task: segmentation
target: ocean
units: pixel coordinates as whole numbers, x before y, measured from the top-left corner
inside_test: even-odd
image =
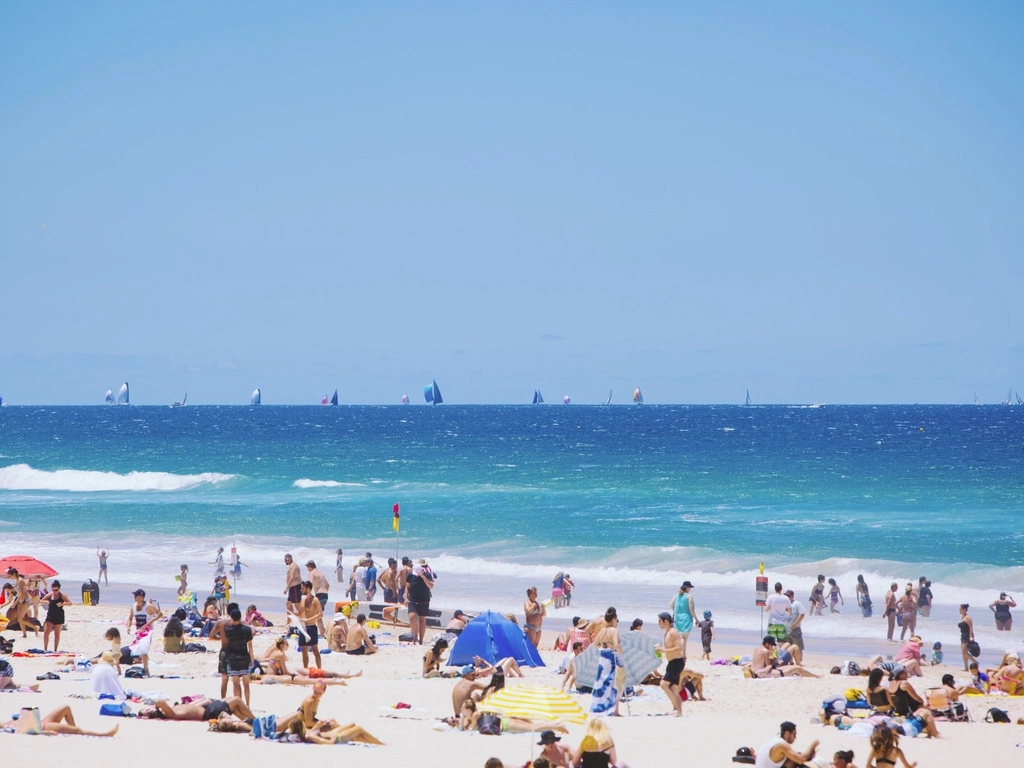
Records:
[[[694,582],[697,609],[711,609],[719,629],[758,630],[761,617],[754,603],[754,580],[762,560],[770,581],[781,580],[805,599],[818,572],[836,578],[850,602],[840,615],[809,618],[809,633],[827,637],[885,637],[879,607],[889,583],[931,578],[936,604],[925,638],[956,644],[956,605],[970,602],[982,645],[999,642],[987,606],[1003,589],[1013,594],[1024,586],[1020,557],[1024,511],[1024,408],[993,406],[505,406],[389,406],[3,407],[0,411],[0,524],[7,554],[31,554],[49,562],[72,584],[96,574],[96,547],[110,548],[110,576],[116,583],[168,588],[181,562],[190,564],[192,586],[206,590],[216,546],[236,546],[245,565],[239,594],[275,600],[283,588],[285,551],[302,563],[312,556],[330,577],[337,546],[345,549],[346,574],[356,554],[371,550],[380,563],[396,553],[429,559],[440,576],[434,593],[436,606],[520,611],[526,587],[536,584],[544,594],[557,571],[568,571],[578,587],[573,606],[560,614],[596,615],[612,603],[623,616],[651,619],[669,603],[684,578]],[[856,574],[865,575],[876,605],[875,619],[862,619],[852,599]],[[401,530],[396,543],[391,509],[401,504]]]

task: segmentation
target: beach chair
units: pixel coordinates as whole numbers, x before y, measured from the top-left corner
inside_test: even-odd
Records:
[[[968,710],[962,703],[951,700],[945,687],[928,688],[926,699],[927,706],[934,716],[955,722],[968,722],[970,719]]]

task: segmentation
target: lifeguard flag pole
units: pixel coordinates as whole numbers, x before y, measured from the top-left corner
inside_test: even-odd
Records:
[[[759,567],[759,575],[755,581],[755,592],[756,598],[755,603],[760,609],[760,623],[761,629],[760,636],[763,637],[764,631],[764,612],[763,608],[766,604],[768,593],[768,579],[764,575],[764,561],[762,560]]]
[[[399,559],[400,513],[400,504],[396,502],[393,506],[393,529],[396,534],[396,562],[400,562]],[[397,623],[397,608],[392,611],[392,623],[394,627]],[[397,585],[395,591],[397,592]]]

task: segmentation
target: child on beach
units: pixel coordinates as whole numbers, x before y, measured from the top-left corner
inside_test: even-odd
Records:
[[[932,666],[943,665],[943,654],[941,642],[935,642],[933,645],[933,650],[930,662]]]
[[[711,643],[714,638],[714,623],[712,619],[712,612],[708,610],[703,611],[703,620],[697,624],[701,631],[701,638],[703,649],[702,660],[710,660],[711,648]]]
[[[187,564],[180,564],[180,575],[175,579],[179,581],[179,585],[177,591],[177,595],[180,599],[188,591],[187,586],[188,568]]]

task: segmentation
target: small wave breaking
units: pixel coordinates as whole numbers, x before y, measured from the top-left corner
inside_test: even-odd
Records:
[[[50,471],[36,469],[26,464],[18,464],[0,468],[0,490],[90,492],[152,491],[162,492],[189,490],[206,484],[215,485],[231,480],[235,474],[207,473],[184,475],[162,472],[142,472],[134,471],[123,474],[112,472],[67,469]]]
[[[327,488],[350,487],[365,487],[365,484],[354,482],[342,482],[331,480],[315,480],[307,478],[302,478],[293,482],[293,487],[304,489]]]

